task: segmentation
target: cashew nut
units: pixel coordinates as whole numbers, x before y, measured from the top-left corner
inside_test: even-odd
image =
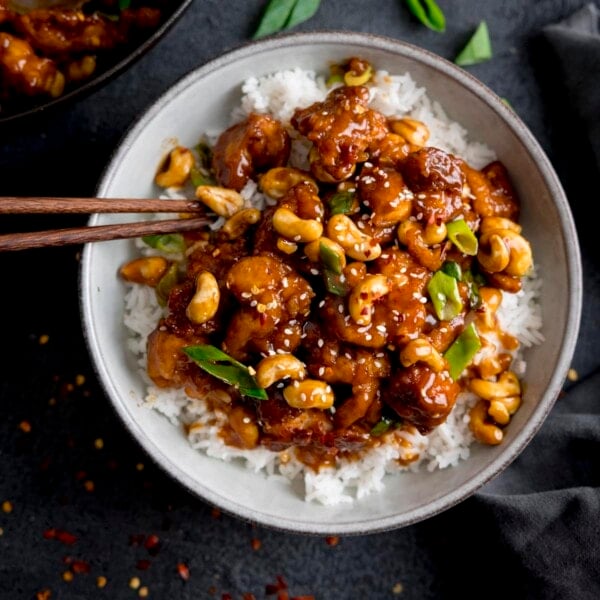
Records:
[[[298,245],[296,243],[292,242],[287,239],[283,237],[278,237],[276,244],[277,248],[282,252],[289,255],[294,253],[298,249]]]
[[[527,240],[511,229],[490,230],[480,237],[479,251],[477,257],[479,262],[485,270],[491,273],[504,272],[509,275],[516,276],[523,276],[530,270],[533,263],[531,247]]]
[[[302,219],[296,216],[294,212],[286,208],[278,208],[273,215],[273,226],[276,231],[286,238],[294,242],[311,242],[320,237],[323,231],[323,226],[319,221],[312,219]]]
[[[206,322],[212,318],[216,313],[219,305],[220,297],[220,293],[217,281],[213,274],[207,271],[203,271],[198,276],[196,280],[196,291],[192,299],[186,309],[186,315],[190,321],[196,324],[201,324]]]
[[[250,226],[257,223],[262,213],[258,209],[252,208],[247,208],[239,211],[229,218],[222,227],[221,231],[227,235],[231,239],[236,239],[242,236]]]
[[[390,128],[395,133],[399,135],[411,144],[419,148],[424,146],[429,138],[430,134],[428,127],[423,122],[408,118],[401,119],[394,119],[389,121]]]
[[[327,231],[328,237],[339,244],[345,251],[347,255],[356,260],[369,261],[374,260],[381,255],[381,246],[370,236],[362,232],[352,220],[344,214],[335,214],[329,220],[327,224]]]
[[[291,378],[295,380],[301,380],[305,378],[306,374],[305,365],[297,358],[291,354],[275,354],[262,359],[257,366],[255,378],[260,387],[267,388],[275,382],[285,378]]]
[[[515,373],[511,371],[506,371],[500,375],[496,382],[475,378],[469,382],[469,386],[472,392],[481,398],[489,401],[506,397],[520,395],[521,391],[520,383]]]
[[[220,216],[227,217],[231,217],[243,207],[244,201],[242,196],[236,191],[232,189],[217,186],[201,185],[196,188],[196,197],[207,206],[215,213]]]
[[[169,261],[162,257],[158,256],[149,256],[135,259],[122,266],[120,270],[120,274],[123,279],[130,282],[143,284],[154,287],[158,284],[169,268]]]
[[[366,69],[360,73],[357,73],[352,70],[348,71],[344,74],[344,84],[348,86],[360,86],[366,84],[370,79],[373,73],[372,66],[368,65]]]
[[[469,423],[469,427],[475,438],[482,443],[490,445],[497,445],[501,443],[503,439],[503,431],[496,425],[487,421],[487,404],[484,400],[480,400],[469,412],[470,419]]]
[[[191,151],[184,147],[178,146],[171,151],[163,164],[163,168],[156,174],[155,179],[156,184],[164,188],[173,187],[180,187],[184,185],[189,175],[194,164],[194,157]]]
[[[303,381],[295,381],[283,390],[283,395],[288,405],[294,408],[304,409],[313,408],[325,410],[332,407],[335,399],[331,386],[323,381],[311,379],[306,379]]]
[[[390,288],[388,282],[387,277],[381,274],[369,275],[360,283],[353,288],[348,299],[348,306],[350,315],[355,322],[361,326],[367,325],[371,323],[374,302],[390,292]]]
[[[437,373],[442,371],[448,368],[447,362],[432,345],[430,341],[424,338],[418,338],[408,342],[400,352],[400,359],[401,363],[404,367],[408,367],[418,362],[422,362],[430,366],[433,371]]]
[[[337,178],[327,171],[323,165],[321,157],[317,149],[313,146],[309,152],[309,159],[311,172],[317,180],[326,183],[338,183],[343,181],[349,179],[356,169],[356,164],[349,164]]]
[[[422,236],[423,240],[427,246],[431,246],[435,244],[439,244],[445,240],[447,235],[447,229],[445,223],[439,223],[441,224],[432,223],[425,226]]]
[[[301,182],[308,182],[316,185],[313,178],[306,172],[292,167],[276,167],[271,169],[262,175],[259,180],[259,184],[261,191],[270,197],[276,199],[282,198],[293,186]]]
[[[498,217],[484,217],[481,221],[479,229],[480,235],[497,230],[503,230],[507,229],[519,234],[523,228],[517,223],[508,218]]]
[[[511,417],[518,409],[521,403],[521,396],[510,396],[508,397],[492,400],[488,409],[488,413],[494,420],[494,421],[500,425],[505,425],[509,423]]]

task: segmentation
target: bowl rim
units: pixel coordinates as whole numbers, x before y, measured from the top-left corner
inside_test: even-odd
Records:
[[[580,326],[582,303],[582,272],[579,243],[569,204],[559,179],[542,147],[519,116],[482,82],[460,67],[424,48],[383,35],[330,29],[281,34],[274,37],[242,43],[185,74],[144,110],[122,137],[101,176],[97,188],[98,195],[103,196],[109,188],[117,166],[137,136],[167,104],[194,81],[255,52],[274,51],[283,46],[351,44],[357,47],[375,48],[394,53],[418,62],[456,80],[497,113],[534,160],[555,202],[564,236],[569,290],[566,331],[558,361],[546,390],[530,418],[511,442],[493,461],[456,489],[434,500],[409,511],[389,516],[363,520],[358,525],[349,519],[332,525],[271,516],[224,499],[205,487],[199,490],[198,481],[184,473],[170,458],[158,450],[135,421],[116,400],[117,390],[110,389],[109,380],[94,345],[96,341],[89,300],[85,293],[85,283],[91,268],[91,243],[84,247],[80,268],[80,309],[83,316],[84,336],[100,381],[115,410],[129,431],[154,462],[174,480],[200,499],[218,506],[225,512],[241,519],[286,532],[316,535],[362,535],[398,529],[431,517],[447,510],[471,496],[480,488],[507,468],[523,450],[542,425],[559,395],[573,356]],[[93,214],[88,224],[94,225],[98,216]]]
[[[84,82],[58,97],[33,106],[23,111],[7,113],[4,117],[0,111],[0,126],[8,126],[28,118],[41,115],[77,98],[81,98],[90,94],[115,78],[137,62],[152,48],[158,43],[175,24],[191,4],[193,0],[180,0],[179,4],[160,25],[157,29],[153,30],[150,35],[139,44],[135,46],[131,52],[124,56],[117,62],[104,70],[96,77],[92,77]]]

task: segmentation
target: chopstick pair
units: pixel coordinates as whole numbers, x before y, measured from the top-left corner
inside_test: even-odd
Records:
[[[0,235],[0,251],[13,251],[26,249],[122,239],[152,235],[196,230],[206,226],[210,221],[205,216],[185,219],[162,220],[82,227]],[[114,213],[194,213],[205,214],[206,208],[199,202],[190,200],[81,198],[37,197],[2,197],[0,201],[0,214],[69,214]]]

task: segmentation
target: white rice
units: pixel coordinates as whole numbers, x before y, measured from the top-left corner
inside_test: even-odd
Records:
[[[323,469],[317,474],[297,460],[291,451],[273,452],[263,448],[245,450],[225,445],[217,433],[227,416],[209,411],[204,401],[190,398],[180,389],[160,389],[153,385],[146,372],[146,339],[163,313],[152,288],[131,284],[125,297],[124,322],[130,333],[128,348],[136,357],[140,375],[147,384],[146,404],[160,412],[176,426],[188,425],[188,440],[193,447],[219,460],[235,461],[267,477],[276,477],[291,483],[298,478],[303,478],[306,500],[329,505],[359,499],[383,489],[387,474],[424,469],[430,471],[451,467],[468,458],[473,438],[469,428],[468,410],[477,399],[470,393],[462,393],[447,421],[427,436],[398,430],[381,437],[386,442],[372,449],[360,460],[342,460],[336,469]],[[461,125],[449,119],[440,105],[428,97],[424,88],[418,87],[409,74],[395,75],[380,70],[374,77],[375,87],[371,88],[371,107],[389,116],[410,117],[424,122],[430,130],[429,144],[461,157],[477,169],[497,158],[489,147],[468,139],[467,132]],[[243,85],[240,105],[232,112],[232,122],[239,121],[251,112],[267,113],[284,122],[288,122],[295,108],[323,100],[328,92],[324,79],[313,72],[294,69],[258,78],[249,78]],[[516,294],[503,293],[503,301],[498,313],[501,327],[519,339],[523,348],[543,342],[539,297],[541,281],[533,275],[524,281],[523,290]],[[307,167],[308,145],[290,128],[290,134],[294,137],[291,162],[297,167]],[[247,205],[262,209],[271,201],[258,191],[255,182],[249,182],[242,192]],[[401,466],[397,459],[406,458],[407,451],[401,440],[409,441],[419,458],[407,466]],[[513,364],[521,376],[525,371],[525,363],[518,353]],[[179,198],[188,196],[186,191],[167,190],[166,197]],[[138,248],[146,254],[157,252],[140,243]],[[218,229],[224,220],[218,219],[212,227]]]

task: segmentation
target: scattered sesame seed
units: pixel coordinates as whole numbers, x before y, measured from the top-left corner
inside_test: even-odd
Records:
[[[49,336],[46,334],[42,334],[41,336],[40,334],[38,341],[40,345],[44,345],[48,343],[49,341]]]
[[[30,433],[32,428],[31,425],[28,421],[24,420],[19,424],[19,428],[25,433]]]
[[[136,468],[137,471],[141,471],[144,470],[144,464],[142,463],[137,463],[135,468]]]
[[[74,577],[73,573],[69,570],[66,571],[62,573],[62,578],[65,582],[69,582],[73,581]]]
[[[4,530],[1,526],[0,529],[0,537],[4,534]]]
[[[262,544],[260,539],[254,538],[252,538],[251,542],[251,546],[254,551],[258,551],[261,547]]]
[[[13,504],[9,500],[5,500],[2,504],[2,511],[7,514],[10,514],[13,510]]]
[[[392,591],[394,594],[398,595],[402,593],[404,589],[402,584],[399,582],[393,586]]]
[[[140,588],[138,592],[138,596],[143,598],[148,597],[149,593],[149,591],[148,587],[144,586]]]
[[[77,386],[82,386],[85,382],[85,376],[81,374],[77,374],[75,378],[75,382]]]
[[[103,588],[106,586],[107,582],[107,578],[103,576],[98,576],[96,580],[96,584],[98,588]]]
[[[84,483],[84,487],[86,491],[91,492],[93,492],[95,488],[94,482],[90,480],[86,480]]]
[[[99,450],[100,450],[104,447],[104,443],[102,438],[98,438],[94,440],[94,447]]]
[[[567,377],[569,381],[575,382],[579,379],[579,375],[577,371],[575,369],[571,368],[568,371]]]

